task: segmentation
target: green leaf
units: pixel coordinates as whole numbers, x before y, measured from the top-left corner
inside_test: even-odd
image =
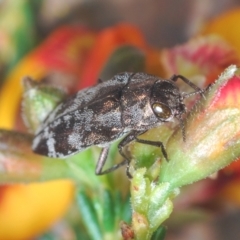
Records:
[[[132,215],[132,212],[130,199],[130,195],[128,194],[122,204],[122,210],[121,215],[120,215],[122,220],[128,223],[130,223]]]
[[[103,238],[99,223],[98,219],[97,214],[93,206],[92,201],[86,194],[85,192],[81,190],[82,191],[78,191],[77,196],[77,202],[80,212],[82,216],[82,219],[87,230],[92,239],[97,240],[102,240]]]
[[[151,239],[152,240],[164,240],[166,233],[166,227],[164,226],[162,226],[158,228],[154,233]]]
[[[114,204],[112,195],[110,191],[106,190],[105,190],[103,194],[103,228],[104,232],[112,232],[114,229],[115,221],[115,217]]]

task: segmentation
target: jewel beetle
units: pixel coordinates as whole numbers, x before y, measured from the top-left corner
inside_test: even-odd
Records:
[[[175,119],[179,120],[182,130],[183,138],[185,138],[184,127],[182,117],[186,110],[184,99],[196,93],[204,93],[201,89],[184,77],[180,75],[174,75],[169,79],[164,79],[144,73],[133,73],[125,72],[116,75],[111,79],[80,91],[58,105],[39,128],[33,140],[32,148],[35,153],[56,158],[64,158],[82,151],[94,145],[96,145],[102,148],[95,171],[98,176],[112,171],[125,164],[130,162],[129,158],[124,154],[123,147],[134,140],[141,143],[160,147],[165,158],[167,159],[167,154],[162,142],[139,139],[138,136],[150,129]],[[111,143],[120,138],[123,138],[118,145],[119,152],[123,156],[124,160],[103,172],[103,168],[106,161]],[[195,90],[193,93],[182,93],[175,83],[179,78]],[[127,167],[127,174],[130,175]]]

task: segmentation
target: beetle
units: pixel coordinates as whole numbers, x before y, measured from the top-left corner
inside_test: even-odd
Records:
[[[169,79],[164,79],[144,73],[133,73],[125,72],[116,75],[111,79],[80,91],[61,103],[52,111],[38,130],[33,140],[32,148],[35,153],[56,158],[64,158],[82,151],[94,145],[96,145],[102,148],[95,171],[97,175],[105,174],[110,172],[127,163],[127,175],[131,176],[129,172],[128,167],[130,161],[123,151],[124,146],[134,140],[141,143],[160,147],[165,158],[167,159],[167,154],[162,142],[139,139],[138,136],[150,129],[171,121],[175,118],[180,121],[183,137],[185,140],[185,131],[182,117],[186,110],[183,100],[193,94],[199,93],[203,94],[203,90],[198,87],[186,78],[180,75],[174,75]],[[123,138],[118,146],[119,153],[123,156],[124,160],[108,169],[103,171],[103,168],[106,161],[111,143],[120,138]],[[193,93],[182,93],[176,84],[177,78],[183,81],[195,90]]]

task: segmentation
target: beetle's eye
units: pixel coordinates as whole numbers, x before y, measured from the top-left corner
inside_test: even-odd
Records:
[[[170,108],[163,104],[159,103],[154,103],[152,106],[152,108],[154,112],[157,116],[158,117],[165,120],[169,118],[170,116],[171,118],[172,113],[170,109]]]

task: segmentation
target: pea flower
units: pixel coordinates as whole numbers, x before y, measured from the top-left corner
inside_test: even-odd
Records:
[[[14,237],[13,227],[22,238],[32,237],[48,228],[51,224],[62,216],[73,199],[73,192],[76,191],[77,204],[85,231],[94,239],[112,239],[120,236],[119,224],[120,220],[127,221],[121,224],[122,236],[127,239],[159,239],[154,232],[162,234],[162,224],[170,215],[173,210],[173,200],[180,192],[182,187],[209,176],[238,158],[240,154],[239,147],[239,78],[236,66],[230,66],[224,71],[216,82],[207,89],[204,95],[190,111],[185,121],[186,141],[183,141],[181,128],[173,124],[165,124],[146,133],[144,137],[163,141],[170,161],[164,159],[159,149],[136,143],[131,144],[128,149],[133,159],[131,169],[133,177],[130,184],[132,211],[132,225],[129,225],[131,214],[128,195],[128,178],[120,171],[99,178],[94,175],[95,160],[100,151],[96,148],[85,151],[64,161],[37,156],[31,152],[32,135],[9,130],[0,130],[0,182],[5,185],[0,186],[6,204],[4,209],[0,204],[0,215],[0,236]],[[10,129],[17,128],[18,116],[18,106],[22,93],[20,79],[25,75],[29,75],[38,81],[45,80],[53,73],[65,80],[60,83],[70,91],[93,85],[98,78],[108,79],[113,75],[121,71],[142,71],[168,78],[174,73],[182,74],[202,88],[214,81],[227,65],[239,63],[238,44],[228,34],[222,38],[218,36],[207,36],[203,34],[214,32],[212,27],[187,43],[170,49],[158,50],[147,45],[141,33],[135,28],[126,24],[120,24],[97,33],[81,27],[70,27],[64,26],[52,33],[48,39],[21,60],[8,75],[1,90],[0,97],[0,127]],[[33,134],[38,126],[49,112],[65,97],[65,92],[31,83],[25,90],[24,98],[25,104],[23,110],[28,127]],[[25,221],[19,221],[23,215],[20,210],[26,201],[32,203],[24,206],[24,213],[30,213]],[[109,162],[120,160],[114,145]],[[197,98],[187,102],[187,107],[192,107]],[[226,16],[237,18],[239,12]],[[39,224],[30,225],[36,219],[40,219]],[[56,203],[55,197],[61,199]],[[223,192],[228,193],[226,187]],[[56,188],[58,195],[54,195]],[[27,195],[29,200],[24,200]],[[47,208],[48,214],[44,214]],[[78,186],[76,190],[74,183]]]

